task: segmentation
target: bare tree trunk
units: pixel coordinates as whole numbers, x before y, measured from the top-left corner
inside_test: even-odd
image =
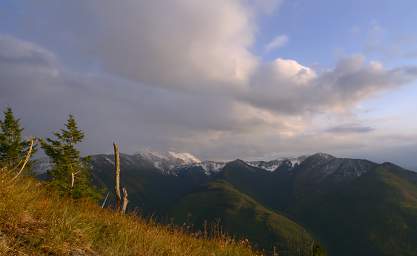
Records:
[[[128,195],[127,191],[123,186],[122,192],[123,190],[123,205],[121,211],[124,214],[126,211],[128,203]]]
[[[32,137],[31,142],[29,149],[22,166],[18,173],[12,178],[12,181],[18,178],[18,177],[24,169],[29,160],[31,156],[34,143],[34,139]]]
[[[74,186],[75,178],[75,175],[73,171],[71,174],[71,188],[75,187]]]
[[[81,171],[76,171],[78,172],[72,172],[71,175],[71,188],[75,187],[74,186],[75,180],[75,175],[76,175]]]
[[[115,185],[116,203],[116,209],[120,211],[121,203],[120,182],[120,165],[119,146],[115,143],[113,143],[114,148],[115,166]]]

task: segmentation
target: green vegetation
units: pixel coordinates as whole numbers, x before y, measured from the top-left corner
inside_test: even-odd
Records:
[[[293,220],[307,229],[327,250],[330,255],[346,256],[355,255],[361,256],[398,255],[416,255],[417,251],[417,174],[391,164],[376,164],[368,165],[367,161],[361,160],[354,160],[362,166],[370,166],[365,174],[351,178],[337,179],[330,175],[325,179],[315,179],[321,170],[325,170],[332,166],[344,167],[343,164],[352,160],[335,159],[327,164],[321,165],[304,163],[299,169],[286,172],[270,173],[260,173],[247,166],[241,166],[236,163],[226,167],[221,177],[229,182],[239,191],[249,195],[264,206],[276,212],[283,212]],[[341,166],[334,163],[340,162]]]
[[[133,215],[122,215],[107,209],[102,209],[89,200],[76,200],[69,198],[64,198],[46,185],[32,178],[26,177],[21,177],[13,183],[10,180],[10,175],[6,169],[1,169],[0,177],[0,255],[141,255],[208,255],[226,255],[231,256],[260,255],[251,249],[247,241],[235,241],[219,233],[216,237],[209,238],[203,234],[191,234],[170,226],[159,225],[150,220],[145,220]]]
[[[53,166],[51,170],[48,170],[48,174],[51,178],[50,185],[54,187],[63,194],[70,195],[75,198],[87,197],[96,199],[100,197],[100,195],[96,188],[91,183],[91,173],[89,162],[90,158],[81,158],[80,153],[75,146],[83,140],[85,135],[78,127],[74,117],[70,115],[65,126],[66,128],[54,133],[56,139],[48,138],[45,140],[41,138],[41,147],[50,158],[52,160]]]
[[[302,194],[303,200],[290,210],[298,216],[295,218],[319,236],[331,255],[347,256],[352,255],[361,255],[366,256],[371,255],[398,255],[409,256],[416,255],[417,249],[417,186],[402,177],[402,173],[407,171],[390,166],[381,165],[372,171],[351,182],[331,188],[327,187],[327,192],[313,196],[306,193]]]
[[[280,214],[267,209],[248,196],[240,192],[227,182],[221,180],[217,180],[184,197],[179,204],[175,206],[173,215],[175,220],[179,222],[191,223],[201,230],[207,222],[214,222],[218,220],[221,227],[227,232],[233,234],[241,239],[245,238],[254,243],[256,247],[265,249],[271,253],[275,247],[281,253],[278,255],[321,255],[319,254],[313,254],[313,248],[319,249],[311,236],[299,225]]]
[[[89,157],[81,158],[80,153],[75,146],[82,141],[85,135],[78,127],[74,117],[71,114],[66,124],[66,128],[54,133],[56,139],[49,138],[40,140],[42,148],[52,161],[53,167],[48,173],[50,180],[49,184],[59,191],[64,195],[70,195],[74,198],[81,198],[88,197],[94,199],[100,198],[100,194],[96,188],[92,185],[92,180],[89,159]],[[28,139],[23,139],[22,133],[24,129],[20,126],[20,120],[16,119],[11,108],[7,108],[4,112],[4,120],[0,120],[0,165],[6,167],[10,170],[16,171],[20,168],[26,172],[31,174],[31,169],[33,162],[31,158],[36,150],[36,145],[34,145],[29,155],[29,151],[30,145],[34,142],[34,138]],[[28,154],[28,162],[23,161]]]
[[[23,159],[27,153],[30,144],[30,140],[23,139],[22,135],[23,129],[20,124],[20,120],[16,119],[11,108],[7,108],[4,112],[4,119],[0,121],[0,164],[13,168],[17,167],[22,159]],[[31,166],[31,161],[25,166],[27,166],[26,170],[29,171]]]

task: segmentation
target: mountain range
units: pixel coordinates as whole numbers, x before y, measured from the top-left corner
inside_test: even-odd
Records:
[[[162,222],[172,222],[190,227],[194,230],[204,230],[208,223],[217,223],[225,232],[239,238],[248,238],[255,247],[270,252],[276,247],[282,255],[312,255],[310,247],[325,248],[328,255],[348,256],[353,255],[417,255],[417,173],[402,168],[392,163],[376,163],[361,159],[338,158],[331,155],[322,153],[292,158],[282,158],[270,161],[244,161],[239,159],[227,162],[201,161],[191,154],[169,152],[164,154],[147,151],[132,155],[121,154],[122,183],[129,191],[130,210],[135,210],[146,216],[152,216]],[[113,155],[93,155],[92,160],[93,176],[96,184],[112,191],[114,162]]]

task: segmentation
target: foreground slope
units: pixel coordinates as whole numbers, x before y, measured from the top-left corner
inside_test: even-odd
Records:
[[[174,228],[163,226],[144,220],[132,215],[124,216],[107,209],[102,209],[92,202],[83,202],[60,198],[52,191],[48,191],[43,183],[32,179],[23,177],[12,184],[10,177],[3,168],[0,172],[0,255],[255,255],[255,252],[248,247],[247,243],[236,242],[221,235],[211,239],[188,234]]]

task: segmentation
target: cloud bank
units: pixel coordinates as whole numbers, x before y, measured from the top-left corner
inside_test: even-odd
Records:
[[[204,158],[218,158],[251,157],[275,153],[292,154],[320,151],[350,150],[361,145],[360,136],[374,132],[365,125],[352,127],[336,126],[319,129],[316,123],[317,118],[346,115],[361,102],[377,94],[406,85],[417,78],[417,67],[385,68],[381,63],[369,61],[359,55],[341,59],[334,68],[322,71],[300,64],[296,60],[279,58],[267,63],[250,50],[256,40],[257,17],[279,7],[280,1],[215,0],[211,1],[178,0],[168,1],[83,1],[75,0],[52,3],[43,11],[50,24],[41,26],[33,19],[35,31],[43,37],[64,35],[66,43],[57,40],[61,50],[56,53],[37,43],[6,35],[0,36],[0,107],[12,106],[23,120],[28,132],[43,136],[49,135],[51,130],[61,128],[67,114],[74,113],[89,136],[84,150],[90,153],[107,152],[113,140],[118,140],[126,152],[133,152],[145,147],[160,150],[190,151]],[[75,69],[65,61],[73,58],[84,64]],[[40,13],[39,7],[31,6],[28,15],[33,18]],[[270,50],[284,44],[283,39],[271,41]],[[55,24],[68,25],[64,31]]]

